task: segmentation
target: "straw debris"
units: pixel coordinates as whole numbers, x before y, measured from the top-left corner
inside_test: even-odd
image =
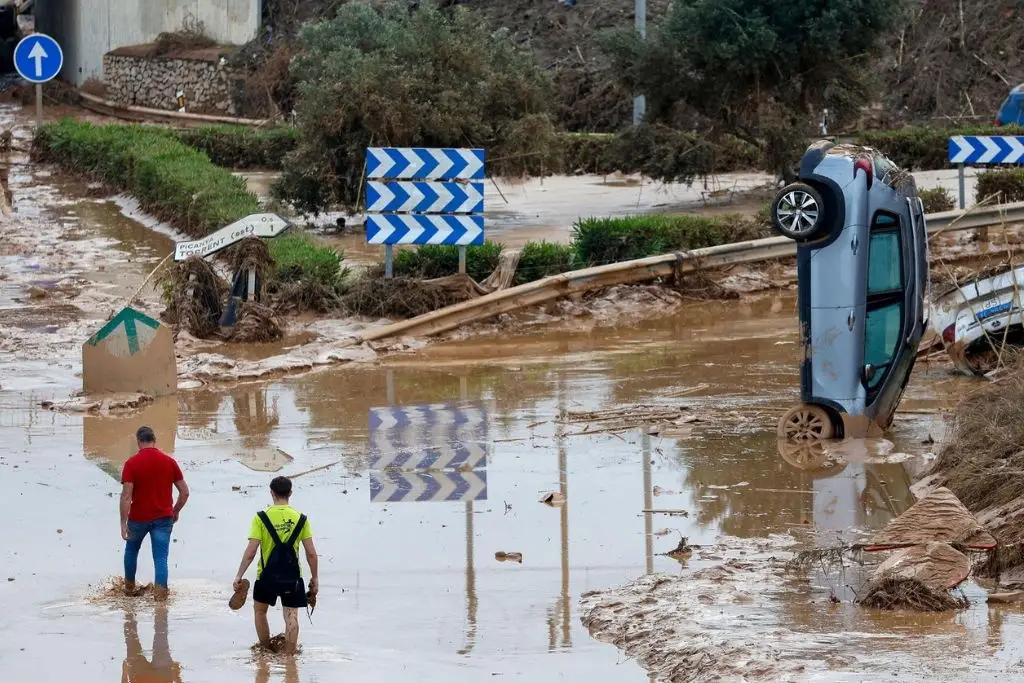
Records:
[[[237,343],[263,343],[280,340],[283,336],[283,330],[272,309],[254,302],[247,301],[240,304],[237,321],[229,337],[229,341]]]
[[[246,273],[255,269],[258,290],[255,297],[257,301],[265,301],[266,291],[266,284],[272,276],[275,264],[267,243],[259,237],[247,237],[227,251],[227,255],[232,265],[232,273]]]
[[[159,315],[162,320],[180,329],[184,329],[197,338],[208,338],[219,330],[219,322],[222,311],[221,301],[229,289],[227,283],[216,274],[210,265],[202,257],[195,255],[169,269],[162,280],[167,292],[168,307]]]
[[[931,589],[919,580],[890,574],[868,585],[868,592],[857,603],[863,607],[889,610],[902,609],[911,609],[919,611],[936,612],[968,608],[969,602],[966,598],[953,596],[947,591]]]
[[[356,281],[342,298],[342,304],[350,314],[379,318],[401,319],[414,317],[479,296],[474,289],[458,282],[427,281],[397,277],[393,278],[367,278]]]

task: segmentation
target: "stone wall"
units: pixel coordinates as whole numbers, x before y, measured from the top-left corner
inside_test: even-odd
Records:
[[[236,115],[237,111],[232,96],[236,82],[242,75],[222,62],[218,55],[188,56],[144,56],[143,45],[108,52],[103,58],[103,79],[106,99],[119,104],[133,105],[168,110],[178,110],[177,93],[183,89],[185,97],[185,110],[190,112]]]

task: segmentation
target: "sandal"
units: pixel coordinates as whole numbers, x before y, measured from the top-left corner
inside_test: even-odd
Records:
[[[240,583],[239,589],[235,590],[229,601],[229,607],[233,610],[238,610],[245,604],[250,586],[249,580],[243,578]]]

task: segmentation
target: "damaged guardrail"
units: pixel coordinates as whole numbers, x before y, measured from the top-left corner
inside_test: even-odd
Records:
[[[360,343],[400,336],[429,336],[453,330],[460,326],[574,294],[624,284],[632,284],[707,269],[792,257],[796,252],[796,244],[788,238],[780,236],[673,253],[563,273],[486,295],[368,332],[359,338]],[[956,210],[926,215],[929,235],[1024,221],[1024,202],[1011,204],[973,207],[965,211]]]

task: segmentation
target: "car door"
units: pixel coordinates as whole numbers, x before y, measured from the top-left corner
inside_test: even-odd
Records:
[[[904,344],[904,329],[908,313],[906,309],[905,250],[900,228],[900,215],[880,210],[875,213],[870,229],[868,251],[867,290],[865,306],[864,347],[863,361],[865,370],[862,381],[867,394],[867,404],[871,404],[883,387],[893,370],[893,362],[898,359],[899,351]]]

